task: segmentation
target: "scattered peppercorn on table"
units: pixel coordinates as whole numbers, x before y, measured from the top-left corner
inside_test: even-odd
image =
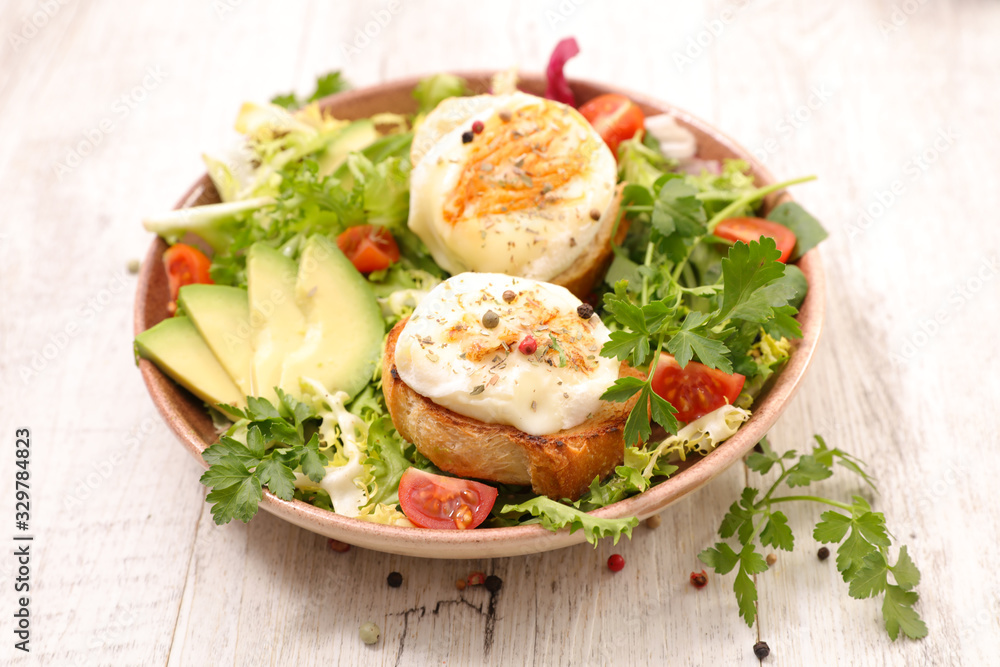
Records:
[[[0,7],[6,45],[0,57],[0,117],[8,131],[0,147],[0,263],[4,286],[2,417],[10,443],[0,486],[9,513],[15,496],[15,436],[30,430],[30,530],[19,530],[10,516],[0,609],[2,664],[362,664],[730,664],[821,665],[993,664],[1000,627],[1000,574],[991,562],[1000,534],[995,478],[1000,471],[1000,416],[990,403],[1000,390],[993,332],[1000,330],[997,207],[1000,141],[992,122],[1000,102],[1000,7],[992,3],[636,3],[613,8],[596,3],[517,2],[500,8],[449,2],[295,3],[181,0],[173,3],[53,2],[14,1]],[[424,560],[368,551],[325,539],[261,511],[249,524],[214,525],[195,464],[153,408],[129,351],[136,265],[152,238],[137,222],[144,212],[162,210],[203,171],[198,155],[233,138],[230,121],[241,101],[308,89],[317,74],[339,68],[354,86],[455,69],[540,69],[556,41],[574,35],[583,51],[566,66],[570,76],[616,84],[684,107],[733,136],[780,178],[815,172],[820,179],[794,193],[831,231],[822,251],[828,278],[826,332],[803,388],[768,437],[774,450],[808,450],[813,433],[863,459],[879,484],[878,496],[848,472],[816,484],[824,497],[864,496],[922,572],[916,609],[930,630],[926,640],[888,640],[877,601],[852,599],[837,569],[837,550],[822,546],[810,533],[824,507],[787,505],[795,542],[792,552],[764,549],[766,570],[756,574],[758,622],[749,628],[738,615],[731,574],[718,575],[697,556],[717,542],[719,522],[747,484],[765,488],[772,482],[739,465],[636,528],[631,539],[508,559]],[[31,535],[29,589],[14,588],[21,565],[14,559],[15,535]],[[15,612],[27,608],[30,654],[18,649]]]

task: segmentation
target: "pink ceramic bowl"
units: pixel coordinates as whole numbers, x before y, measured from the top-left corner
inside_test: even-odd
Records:
[[[284,502],[265,490],[261,508],[306,529],[360,547],[399,554],[432,558],[475,558],[512,556],[556,549],[585,541],[582,531],[551,532],[537,525],[463,531],[392,527],[347,518],[298,501]],[[731,438],[706,457],[691,461],[674,476],[644,493],[593,512],[602,517],[652,516],[678,499],[701,487],[739,460],[766,434],[792,398],[815,352],[824,316],[825,285],[821,258],[815,249],[797,261],[811,287],[798,317],[803,333],[789,362],[756,402],[752,418]],[[139,360],[139,366],[153,402],[190,454],[204,465],[201,452],[218,438],[201,401],[173,382],[148,360]],[[620,92],[635,101],[646,114],[670,113],[697,137],[699,159],[741,158],[750,164],[759,186],[775,182],[772,176],[749,152],[710,125],[673,106],[603,84],[574,80],[569,81],[579,103],[608,92]],[[414,113],[417,107],[410,94],[419,79],[412,78],[334,95],[321,101],[322,107],[338,118],[359,119],[381,112]],[[134,328],[137,335],[167,317],[168,286],[160,258],[167,244],[156,238],[143,262],[136,297]],[[181,198],[176,208],[202,205],[220,201],[212,183],[206,174]],[[530,93],[543,94],[546,82],[541,75],[523,75],[518,86]],[[477,72],[465,74],[473,90],[486,91],[491,73]],[[782,191],[766,199],[768,209],[790,198]]]

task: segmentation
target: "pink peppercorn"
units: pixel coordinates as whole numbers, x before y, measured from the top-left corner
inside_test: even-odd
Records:
[[[537,342],[532,335],[527,335],[521,342],[518,348],[521,353],[527,356],[533,355],[537,349]]]
[[[608,558],[607,565],[608,569],[613,572],[619,572],[624,568],[625,564],[625,560],[620,554],[614,554]]]

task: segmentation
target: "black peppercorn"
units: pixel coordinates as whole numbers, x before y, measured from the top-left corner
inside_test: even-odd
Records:
[[[390,587],[397,588],[401,586],[403,579],[402,575],[398,572],[393,571],[389,574],[387,578],[387,583]]]
[[[583,303],[577,307],[577,313],[579,317],[585,320],[589,320],[594,314],[594,307],[587,303]]]
[[[501,589],[503,584],[502,579],[494,575],[490,575],[486,577],[484,584],[486,589],[491,593],[495,593]]]
[[[764,659],[769,655],[770,651],[769,647],[766,642],[760,641],[754,644],[753,649],[755,656],[759,659]]]
[[[817,556],[820,561],[825,560],[829,557],[830,553],[829,549],[826,547],[822,547],[817,551]]]
[[[463,144],[469,143],[473,140],[474,136],[473,132],[469,131],[465,131],[461,136]]]

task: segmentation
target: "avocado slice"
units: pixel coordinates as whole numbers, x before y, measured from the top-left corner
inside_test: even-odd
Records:
[[[278,400],[274,387],[281,385],[283,362],[286,356],[301,346],[306,328],[305,318],[295,299],[297,268],[295,262],[268,245],[256,242],[248,251],[247,264],[248,298],[250,318],[250,341],[253,352],[251,377],[253,390],[252,395],[265,398],[274,403]]]
[[[136,336],[135,346],[139,355],[153,362],[166,374],[207,403],[213,406],[220,403],[234,405],[241,408],[245,405],[244,395],[234,383],[200,335],[192,322],[187,317],[173,317],[165,320]]]
[[[192,284],[180,288],[178,300],[183,312],[187,314],[204,340],[243,395],[253,395],[251,372],[253,352],[250,342],[251,330],[247,290],[235,287],[211,284]]]
[[[341,132],[326,148],[318,159],[319,175],[326,176],[333,173],[346,159],[349,154],[364,149],[379,138],[374,122],[370,119],[361,119],[353,122],[346,126]]]
[[[371,286],[333,242],[323,236],[315,235],[308,239],[301,256],[295,291],[298,306],[304,314],[307,326],[301,345],[284,359],[281,384],[282,390],[296,396],[301,396],[300,380],[304,377],[318,381],[331,392],[342,391],[353,397],[370,382],[379,359],[385,331],[385,323]]]

